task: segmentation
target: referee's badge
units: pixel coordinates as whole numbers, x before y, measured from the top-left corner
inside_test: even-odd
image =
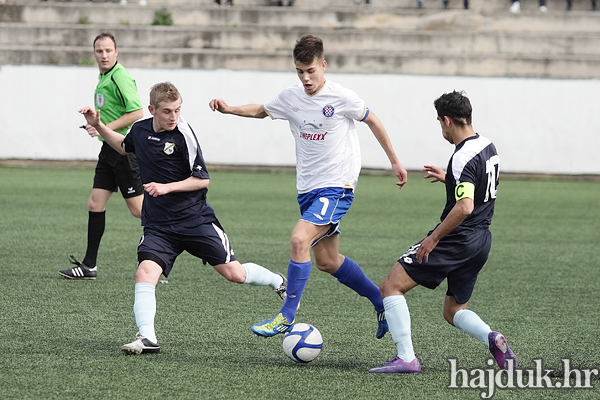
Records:
[[[323,109],[323,115],[328,118],[333,116],[334,114],[334,107],[330,105],[326,105]]]
[[[175,148],[175,144],[173,143],[166,142],[163,149],[164,153],[168,155],[172,155],[174,152]]]
[[[97,93],[96,96],[96,105],[98,108],[102,108],[104,105],[104,95],[101,93]]]

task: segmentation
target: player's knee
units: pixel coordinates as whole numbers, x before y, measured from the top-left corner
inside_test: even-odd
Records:
[[[132,215],[136,218],[141,218],[141,208],[130,208],[130,211]]]
[[[301,254],[307,252],[305,251],[310,251],[310,246],[307,240],[299,235],[292,235],[290,239],[290,243],[292,254]]]
[[[230,275],[227,277],[226,278],[228,281],[241,284],[245,282],[245,274],[241,273],[238,271],[232,271]]]
[[[88,200],[87,204],[88,208],[88,211],[95,212],[103,212],[106,205],[102,202],[97,201],[97,200],[92,197],[91,196]]]
[[[226,279],[231,282],[236,283],[244,283],[246,279],[245,270],[241,264],[234,262],[227,264],[222,264],[215,267],[220,274]]]
[[[450,310],[446,308],[444,308],[443,311],[443,316],[446,321],[451,325],[454,326],[454,318],[455,312],[454,310]]]
[[[382,297],[383,298],[396,294],[398,292],[393,290],[395,286],[392,280],[389,279],[389,277],[386,277],[381,284],[379,289]]]
[[[141,218],[142,208],[142,202],[143,204],[142,196],[137,196],[139,197],[130,198],[126,199],[126,203],[132,215],[137,218]]]
[[[340,265],[334,265],[334,263],[328,262],[327,261],[323,262],[322,260],[320,261],[315,262],[316,267],[321,271],[326,272],[332,274],[336,272],[339,266]]]

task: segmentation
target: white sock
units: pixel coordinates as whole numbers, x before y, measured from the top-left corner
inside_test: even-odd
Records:
[[[481,341],[487,346],[489,346],[488,334],[491,332],[490,328],[477,314],[470,310],[462,309],[454,314],[453,320],[454,326],[455,326],[471,336]]]
[[[246,274],[246,278],[244,283],[256,286],[265,286],[269,285],[271,288],[276,289],[280,287],[283,282],[283,278],[279,275],[274,273],[267,269],[257,264],[253,263],[245,263],[241,265],[244,267]]]
[[[134,312],[136,321],[140,334],[144,336],[154,343],[157,343],[157,339],[155,333],[154,320],[156,312],[156,307],[155,286],[147,283],[135,283],[135,291]]]
[[[411,335],[411,320],[410,315],[404,295],[395,295],[389,296],[383,299],[386,318],[392,338],[397,347],[399,357],[403,360],[409,362],[413,361],[416,357],[414,352]]]

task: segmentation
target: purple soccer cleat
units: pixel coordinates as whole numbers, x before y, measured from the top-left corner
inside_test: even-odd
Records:
[[[490,352],[496,361],[498,365],[501,369],[508,369],[509,364],[507,360],[512,358],[513,362],[513,369],[518,367],[516,356],[509,346],[504,335],[495,331],[491,331],[488,336],[489,344],[489,348]]]
[[[419,360],[416,358],[410,362],[405,361],[398,357],[396,357],[393,359],[388,361],[379,367],[373,368],[368,371],[371,373],[403,373],[407,374],[412,373],[421,373],[421,366]]]

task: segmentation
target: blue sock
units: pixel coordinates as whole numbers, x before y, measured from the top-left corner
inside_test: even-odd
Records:
[[[289,322],[292,322],[295,318],[296,313],[299,306],[300,300],[310,274],[312,263],[311,261],[300,263],[290,260],[287,276],[288,281],[286,290],[287,296],[283,306],[280,311]]]
[[[344,257],[346,258],[338,270],[333,275],[341,283],[352,289],[360,295],[369,299],[375,308],[375,310],[379,312],[384,310],[383,304],[379,288],[366,276],[358,264],[348,257]]]
[[[144,336],[156,344],[157,342],[154,325],[154,320],[156,312],[156,307],[155,286],[147,283],[135,283],[135,291],[134,312],[136,321],[140,334]]]
[[[490,328],[477,314],[470,310],[462,309],[455,313],[453,320],[454,326],[460,329],[471,336],[476,338],[482,342],[487,346],[489,346],[488,334],[492,331]]]

